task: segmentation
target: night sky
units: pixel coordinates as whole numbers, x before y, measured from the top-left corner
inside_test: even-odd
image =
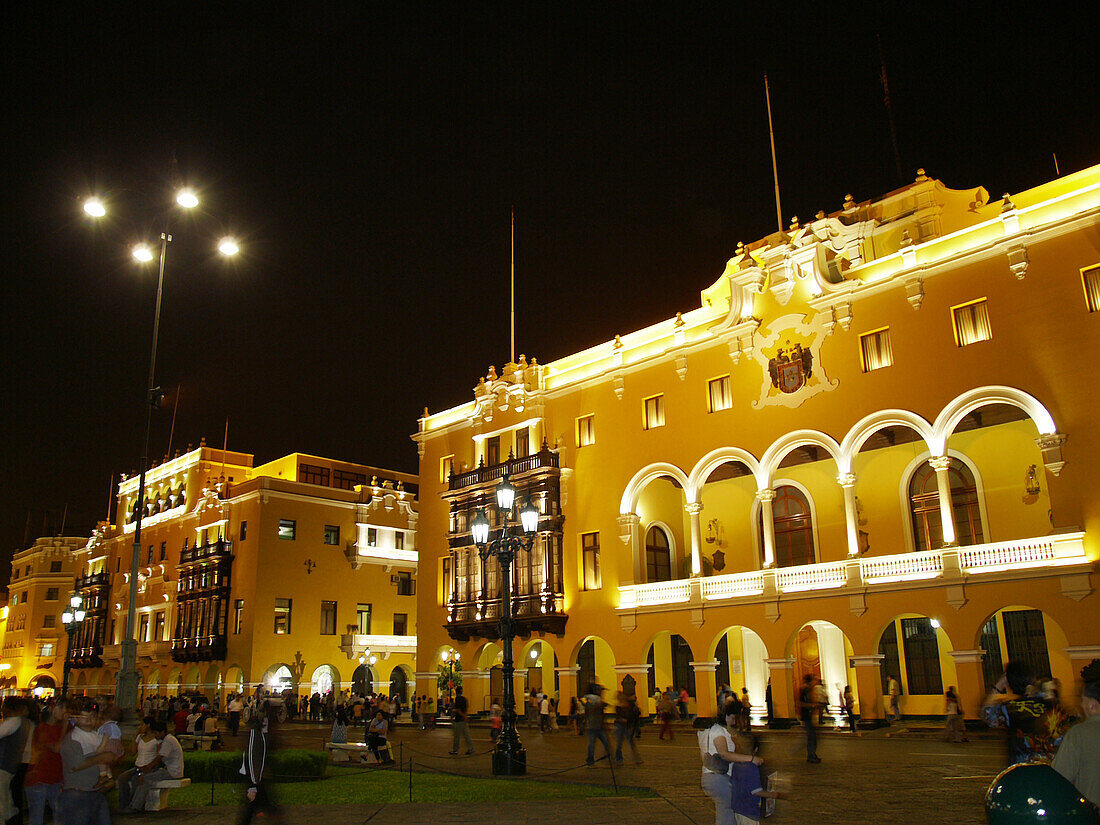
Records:
[[[735,247],[776,229],[763,75],[770,79],[784,219],[839,209],[847,192],[864,201],[911,181],[918,166],[955,189],[985,185],[994,199],[1054,177],[1054,152],[1063,174],[1100,162],[1096,50],[1086,27],[1043,5],[1022,18],[1000,4],[984,15],[931,14],[916,5],[880,4],[853,17],[828,4],[785,4],[743,13],[732,4],[396,4],[302,4],[295,15],[267,5],[166,3],[20,4],[7,12],[3,35],[2,405],[3,448],[0,463],[0,581],[8,580],[10,552],[43,533],[85,534],[106,513],[111,474],[138,469],[156,272],[131,263],[128,244],[172,221],[157,377],[165,389],[181,388],[172,451],[206,440],[220,447],[228,416],[230,448],[253,453],[259,463],[295,450],[416,473],[415,422],[425,405],[434,411],[467,401],[479,376],[508,358],[509,211],[516,212],[517,350],[545,362],[698,306],[699,290],[716,280]],[[176,183],[194,184],[203,199],[201,214],[182,217],[171,203]],[[878,37],[886,64],[902,172],[899,179],[881,87]],[[112,220],[93,226],[80,204],[92,192],[109,197]],[[230,265],[212,251],[228,230],[240,235],[244,252]],[[154,419],[152,457],[168,449],[171,408]]]

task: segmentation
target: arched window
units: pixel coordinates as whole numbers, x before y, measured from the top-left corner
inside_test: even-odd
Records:
[[[915,549],[919,551],[943,547],[943,534],[940,513],[936,472],[926,460],[914,470],[909,486],[909,496]],[[957,541],[961,546],[984,543],[984,534],[981,521],[976,484],[973,474],[965,464],[955,458],[948,471]]]
[[[811,512],[808,500],[800,490],[792,486],[784,485],[776,488],[776,494],[772,504],[776,564],[780,567],[806,565],[815,563],[815,554]],[[763,530],[762,509],[759,528]],[[764,542],[761,535],[761,547]]]
[[[672,579],[670,544],[667,534],[659,527],[653,526],[646,532],[646,562],[647,582],[667,581]]]

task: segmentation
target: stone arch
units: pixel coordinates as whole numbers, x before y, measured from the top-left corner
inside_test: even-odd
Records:
[[[710,452],[697,462],[689,477],[691,488],[696,494],[696,499],[712,473],[720,466],[726,463],[739,462],[745,465],[756,479],[758,486],[762,488],[766,481],[760,461],[748,451],[734,447],[723,447]]]
[[[472,657],[475,666],[480,670],[487,670],[495,666],[502,655],[502,649],[498,643],[494,642],[485,642],[476,649]]]
[[[226,689],[233,693],[243,692],[245,688],[244,670],[237,664],[234,664],[227,667],[225,673],[225,681]]]
[[[522,647],[516,657],[515,664],[517,671],[524,671],[526,675],[525,682],[528,689],[537,688],[552,695],[556,694],[559,686],[556,670],[561,664],[556,650],[548,639],[535,637],[528,640]]]
[[[700,660],[696,653],[700,648],[698,644],[694,645],[684,635],[687,631],[679,632],[675,629],[670,630],[666,629],[655,632],[642,648],[643,663],[649,666],[646,676],[647,683],[638,685],[638,694],[652,697],[655,689],[664,691],[670,684],[678,694],[680,687],[687,687],[692,699],[698,694],[697,678],[710,678],[703,676],[697,677],[689,663]],[[678,654],[683,658],[680,662],[675,661]]]
[[[318,691],[322,696],[331,691],[335,694],[340,692],[340,674],[338,669],[333,665],[325,663],[315,668],[310,678],[308,689],[310,695]]]
[[[816,430],[798,430],[784,435],[778,439],[768,448],[760,462],[762,476],[768,485],[785,457],[793,450],[801,446],[809,445],[823,449],[832,456],[837,465],[839,474],[850,472],[850,466],[845,460],[840,446],[831,436]]]
[[[937,617],[917,612],[903,612],[895,615],[880,628],[876,636],[875,652],[884,655],[880,669],[883,695],[887,694],[886,685],[888,676],[893,675],[900,681],[902,692],[901,709],[903,713],[922,715],[939,714],[943,712],[943,694],[949,686],[958,684],[958,677],[953,657],[949,654],[956,649],[944,626]],[[901,623],[906,620],[926,620],[934,632],[939,665],[938,672],[926,667],[922,669],[927,672],[921,681],[927,682],[927,675],[932,675],[940,681],[920,688],[917,682],[922,670],[917,660],[910,664]],[[889,640],[892,635],[894,650],[891,654]]]
[[[167,684],[167,691],[169,695],[176,695],[180,694],[182,675],[182,671],[180,667],[173,667],[169,673]]]
[[[747,688],[753,719],[759,721],[766,715],[765,697],[769,674],[767,663],[768,653],[766,645],[760,635],[750,627],[743,625],[728,625],[713,637],[707,646],[707,660],[720,662],[714,676],[716,690],[724,682],[740,697],[742,688]],[[734,663],[740,663],[739,673]]]
[[[620,505],[620,514],[635,513],[640,493],[648,484],[657,479],[666,476],[670,477],[679,483],[683,489],[688,503],[695,502],[695,491],[687,475],[677,465],[666,463],[654,463],[638,471],[628,484],[623,494]]]
[[[931,445],[934,438],[934,428],[921,416],[906,410],[890,409],[873,413],[860,420],[845,436],[840,446],[841,454],[850,469],[856,456],[867,439],[881,429],[889,427],[906,427],[916,432],[926,444]]]
[[[975,630],[973,648],[986,651],[982,663],[987,681],[995,681],[1003,671],[1005,663],[1013,656],[1029,660],[1038,678],[1049,674],[1060,680],[1064,687],[1072,684],[1080,678],[1074,669],[1073,663],[1066,651],[1070,643],[1061,623],[1048,610],[1025,604],[1018,603],[1003,606],[985,616]],[[1048,668],[1047,673],[1039,673],[1041,669],[1031,656],[1021,654],[1010,641],[1009,632],[1005,625],[1005,614],[1034,611],[1042,615]],[[997,650],[993,650],[985,632],[991,621],[996,619],[996,626],[992,628],[997,637]]]
[[[771,481],[772,489],[787,486],[796,489],[806,499],[810,512],[811,529],[814,547],[814,559],[812,563],[818,563],[822,561],[821,554],[821,541],[818,523],[818,507],[814,496],[807,486],[793,479],[772,477]],[[751,507],[750,517],[752,544],[756,557],[757,566],[762,566],[764,562],[764,549],[759,529],[761,505],[760,500],[755,500]]]
[[[1051,415],[1044,405],[1028,393],[1012,387],[994,385],[974,389],[960,395],[946,405],[935,420],[930,448],[934,455],[942,455],[948,438],[962,419],[969,413],[984,406],[992,404],[1002,404],[1014,406],[1024,411],[1031,418],[1041,435],[1050,435],[1057,432],[1057,428]]]
[[[840,693],[846,685],[856,686],[855,671],[851,663],[854,650],[849,636],[841,627],[827,620],[814,619],[801,623],[788,638],[785,647],[785,654],[793,660],[794,665],[791,678],[794,696],[798,697],[805,674],[820,676],[825,689],[829,713],[836,719],[840,719]]]
[[[571,652],[568,665],[583,668],[577,674],[576,694],[579,698],[588,692],[588,681],[592,679],[605,687],[617,685],[614,667],[616,660],[614,652],[607,640],[595,635],[587,635],[578,641]],[[586,648],[589,642],[593,643],[590,648]],[[594,665],[590,670],[586,665]]]
[[[391,671],[389,677],[389,692],[391,696],[397,695],[403,705],[408,703],[410,698],[410,690],[414,683],[412,670],[406,665],[397,665]]]
[[[378,677],[376,669],[369,664],[365,663],[357,666],[353,673],[352,680],[352,689],[358,696],[365,696],[375,692],[375,686],[378,681]]]
[[[909,488],[914,474],[919,467],[933,457],[930,452],[922,452],[906,466],[899,481],[899,493],[902,509],[902,525],[907,553],[916,551],[916,539],[913,532],[913,524]],[[974,478],[977,494],[979,514],[984,534],[988,542],[990,525],[987,512],[984,482],[978,467],[973,461],[961,452],[953,449],[948,449],[945,454],[964,465]]]
[[[220,670],[217,665],[211,664],[206,670],[203,676],[203,683],[200,689],[204,694],[211,694],[220,691],[222,680],[222,675]]]
[[[265,690],[281,691],[291,687],[293,679],[292,675],[293,671],[288,664],[281,662],[277,662],[268,667],[264,673],[262,679],[262,685]]]

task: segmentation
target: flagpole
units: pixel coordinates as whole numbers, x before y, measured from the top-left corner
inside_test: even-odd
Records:
[[[764,77],[768,116],[771,151],[777,215],[777,223],[779,231],[783,232],[783,223],[777,170],[777,166],[772,117],[770,102],[770,91],[766,73]]]
[[[515,364],[515,277],[514,254],[514,207],[511,214],[511,243],[510,266],[510,294],[511,298],[510,303],[510,363]]]

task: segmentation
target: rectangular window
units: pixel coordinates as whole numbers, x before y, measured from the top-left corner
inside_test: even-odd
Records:
[[[452,567],[450,558],[445,558],[441,560],[442,562],[442,573],[441,580],[443,584],[442,604],[446,605],[450,602],[454,591],[453,588],[454,584],[452,576]]]
[[[599,550],[599,532],[582,534],[583,590],[595,590],[600,589],[602,585],[601,580]]]
[[[303,463],[299,465],[299,482],[325,486],[329,486],[329,468]]]
[[[493,466],[501,463],[500,440],[500,436],[495,436],[486,440],[486,456],[485,460],[487,466]]]
[[[167,542],[165,541],[160,543],[159,560],[161,561],[165,561],[167,556]]]
[[[48,601],[56,601],[59,597],[59,588],[47,588],[45,598]]]
[[[342,470],[334,470],[333,473],[332,487],[342,489],[351,490],[357,485],[364,485],[367,481],[365,474]]]
[[[240,522],[239,537],[239,541],[244,541],[247,537],[247,520]]]
[[[454,471],[454,455],[450,455],[443,457],[440,461],[440,482],[444,484],[448,483],[450,477]]]
[[[367,528],[367,545],[371,547],[377,547],[377,528]]]
[[[594,420],[594,414],[590,414],[576,419],[576,442],[578,447],[590,446],[595,443]]]
[[[150,566],[153,562],[154,554],[154,546],[150,545],[147,552],[147,559],[146,564]]]
[[[25,577],[30,575],[31,573],[31,568],[30,566],[26,566],[24,573]]]
[[[408,615],[403,613],[395,613],[393,620],[393,635],[398,636],[403,636],[408,635]]]
[[[285,540],[295,540],[296,534],[296,520],[284,519],[279,519],[278,538]]]
[[[938,644],[936,632],[929,618],[906,618],[901,620],[904,653],[909,695],[939,695],[943,693]]]
[[[116,620],[112,617],[110,625],[109,644],[117,644],[116,635]]]
[[[155,620],[153,636],[154,641],[164,641],[165,614],[163,610],[155,614]]]
[[[143,642],[149,642],[149,615],[144,613],[141,617],[138,641]]]
[[[59,561],[54,561],[50,563],[50,573],[58,573],[62,571],[62,563]]]
[[[48,614],[43,617],[43,628],[51,628],[56,626],[56,615],[52,614]]]
[[[361,603],[357,605],[357,633],[360,635],[368,635],[371,631],[371,621],[372,605]]]
[[[274,626],[274,633],[278,635],[288,635],[291,631],[291,621],[292,599],[275,598]]]
[[[893,365],[892,353],[888,327],[885,327],[860,335],[860,352],[862,372],[868,372]]]
[[[732,399],[730,387],[730,377],[726,375],[708,381],[708,406],[711,413],[729,409],[732,407]]]
[[[525,457],[530,454],[530,436],[529,429],[525,427],[516,431],[515,436],[515,458]]]
[[[992,335],[986,299],[984,298],[951,308],[955,336],[956,344],[960,347],[991,339]]]
[[[325,545],[331,545],[335,546],[339,545],[340,539],[340,527],[333,525],[325,525],[324,530],[324,536],[323,541]]]
[[[19,604],[20,598],[18,593],[13,593],[11,603],[13,607]]]
[[[644,414],[643,425],[646,430],[652,429],[664,426],[665,422],[663,402],[663,395],[658,395],[645,399],[644,404]]]
[[[54,654],[54,643],[43,643],[40,647],[39,652],[40,657],[52,657]]]
[[[396,531],[394,537],[395,549],[402,550],[405,548],[405,533],[401,531]]]
[[[1008,661],[1025,661],[1036,675],[1045,675],[1051,673],[1048,647],[1042,611],[1032,609],[1005,611],[1002,614]]]
[[[397,574],[398,595],[405,596],[415,595],[415,581],[412,577],[411,573],[407,571],[402,571]]]
[[[1097,265],[1081,270],[1083,284],[1086,302],[1086,306],[1089,312],[1096,312],[1100,311],[1100,265]]]
[[[244,599],[236,599],[234,603],[234,635],[239,635],[242,629],[243,619]]]
[[[320,635],[335,635],[336,631],[337,611],[337,603],[334,601],[323,601],[321,603]]]

